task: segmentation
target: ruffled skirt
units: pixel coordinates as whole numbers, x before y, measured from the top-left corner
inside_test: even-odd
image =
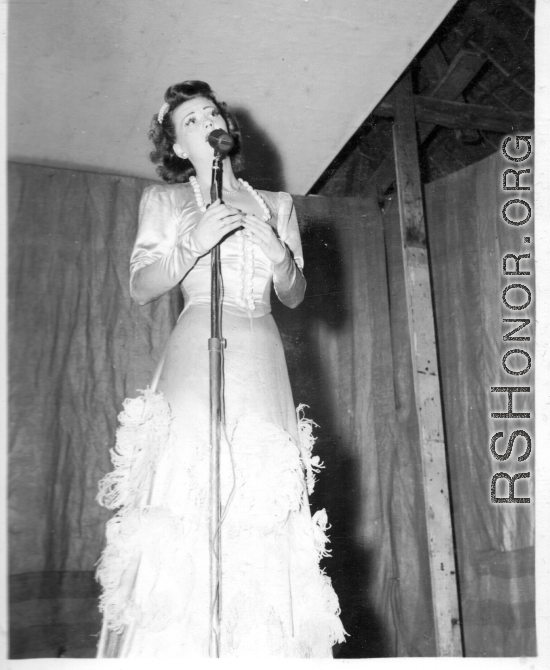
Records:
[[[308,498],[321,463],[313,454],[312,423],[302,416],[302,407],[295,411],[280,337],[271,315],[250,318],[224,312],[223,329],[227,345],[224,355],[225,420],[221,446],[221,498],[224,511],[221,535],[220,657],[274,656],[287,657],[330,657],[333,643],[345,641],[337,597],[318,561],[327,554],[327,517],[323,509],[311,517]],[[99,657],[168,658],[209,656],[211,630],[209,529],[208,352],[209,308],[194,305],[184,312],[166,347],[157,390],[148,389],[124,404],[112,457],[115,468],[100,482],[99,502],[119,512],[107,523],[107,543],[96,574],[103,588],[100,605],[105,619],[99,647]]]

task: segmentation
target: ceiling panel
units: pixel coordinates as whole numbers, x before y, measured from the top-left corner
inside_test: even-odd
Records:
[[[276,2],[243,0],[146,0],[51,0],[47,2],[12,0],[9,9],[8,39],[9,63],[8,144],[10,158],[30,162],[82,167],[121,174],[155,178],[154,167],[147,159],[149,147],[146,135],[152,114],[160,108],[167,85],[186,79],[201,79],[210,83],[220,98],[234,107],[244,131],[248,170],[258,186],[283,188],[297,194],[305,194],[452,8],[455,0],[344,0],[280,0]]]

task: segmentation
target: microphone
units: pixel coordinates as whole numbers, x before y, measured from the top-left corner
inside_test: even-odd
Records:
[[[234,147],[234,140],[231,135],[222,129],[217,128],[209,133],[206,139],[215,152],[221,154],[226,154]]]

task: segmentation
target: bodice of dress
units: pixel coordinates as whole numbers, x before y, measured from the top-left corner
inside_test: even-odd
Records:
[[[180,282],[186,309],[193,304],[210,304],[211,268],[211,253],[200,249],[194,240],[194,230],[202,214],[189,184],[151,186],[145,189],[141,202],[137,237],[130,263],[130,288],[132,296],[139,304],[145,304],[157,298]],[[254,317],[269,313],[272,281],[278,296],[284,304],[294,307],[302,301],[305,288],[305,280],[302,273],[303,257],[297,221],[291,197],[285,193],[274,193],[262,191],[261,194],[272,215],[269,222],[274,228],[285,247],[285,256],[280,263],[274,264],[265,255],[259,246],[249,239],[244,230],[239,230],[225,239],[220,246],[223,308]]]

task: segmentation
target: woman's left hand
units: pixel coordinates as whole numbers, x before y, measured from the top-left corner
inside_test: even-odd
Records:
[[[252,214],[247,214],[240,224],[244,226],[244,234],[258,244],[268,259],[275,264],[280,263],[284,258],[286,253],[284,245],[277,236],[272,226],[256,216]]]

